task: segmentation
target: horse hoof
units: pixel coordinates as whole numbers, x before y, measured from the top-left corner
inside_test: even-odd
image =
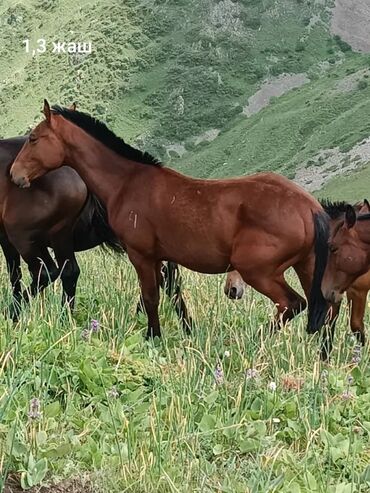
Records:
[[[159,331],[154,331],[150,329],[150,330],[147,331],[145,338],[147,341],[157,339],[155,338],[161,339],[161,332]]]
[[[13,321],[11,322],[16,323],[19,321],[20,313],[20,308],[13,305],[13,306],[10,307],[9,312],[9,318]]]

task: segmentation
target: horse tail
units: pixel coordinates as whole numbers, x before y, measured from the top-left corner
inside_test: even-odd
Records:
[[[178,264],[173,262],[169,261],[164,263],[162,267],[163,278],[164,286],[163,286],[168,297],[171,299],[172,297],[180,287],[180,282]]]
[[[312,334],[320,330],[323,325],[324,325],[328,309],[328,305],[322,293],[321,286],[327,262],[328,254],[329,224],[329,216],[323,211],[313,213],[314,229],[314,244],[315,262],[314,273],[308,303],[308,319],[307,332]]]
[[[98,198],[93,194],[89,193],[87,200],[74,229],[74,239],[75,251],[81,251],[93,248],[100,245],[103,249],[110,250],[116,253],[125,253],[125,250],[118,238],[109,224],[107,210]]]

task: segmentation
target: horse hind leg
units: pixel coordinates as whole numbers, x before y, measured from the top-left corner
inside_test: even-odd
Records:
[[[68,305],[73,311],[77,285],[80,274],[80,269],[75,256],[74,250],[73,237],[65,233],[57,235],[59,237],[54,237],[51,243],[54,251],[59,270],[62,283],[63,291],[62,304],[63,306]]]
[[[37,253],[39,254],[24,258],[28,266],[32,280],[30,287],[24,291],[22,296],[25,301],[29,301],[29,294],[32,298],[38,293],[42,291],[51,283],[55,281],[59,274],[59,271],[48,251],[46,247]]]
[[[347,291],[347,298],[350,305],[351,312],[350,319],[350,324],[352,332],[357,338],[358,342],[362,345],[365,345],[366,339],[365,335],[364,318],[366,306],[368,290],[358,290],[354,288],[349,288]]]
[[[258,276],[252,277],[247,273],[243,271],[240,267],[236,267],[245,282],[258,291],[273,301],[277,308],[277,316],[274,324],[274,328],[280,327],[300,313],[306,307],[306,303],[305,299],[289,286],[285,279],[283,274],[275,275],[264,275],[260,272]]]

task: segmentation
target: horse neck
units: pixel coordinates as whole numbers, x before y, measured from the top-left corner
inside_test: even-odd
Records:
[[[93,193],[106,205],[115,196],[117,192],[121,192],[132,183],[133,176],[139,172],[141,167],[119,155],[105,146],[100,142],[93,138],[74,125],[73,132],[64,133],[63,138],[68,148],[65,159],[69,166],[73,167],[85,182],[89,190]]]
[[[358,221],[357,226],[358,224],[357,231],[358,237],[360,240],[366,247],[369,259],[370,259],[370,219],[366,220]]]

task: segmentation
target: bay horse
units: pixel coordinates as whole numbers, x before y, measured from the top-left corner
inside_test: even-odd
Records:
[[[118,253],[124,253],[124,249],[108,223],[106,210],[98,199],[89,192],[84,182],[72,168],[65,167],[39,178],[28,191],[21,190],[10,181],[8,171],[10,166],[28,138],[28,136],[0,140],[0,244],[4,254],[13,292],[13,300],[10,310],[10,315],[14,322],[18,320],[22,300],[29,301],[29,295],[33,296],[44,289],[60,275],[64,292],[63,301],[73,308],[77,283],[80,271],[74,252],[89,250],[98,246],[104,246]],[[174,304],[177,313],[185,328],[190,327],[192,322],[188,316],[186,306],[181,293],[180,285],[181,281],[177,265],[172,263],[163,265],[161,283]],[[31,287],[22,292],[21,281],[22,277],[20,257],[27,263],[31,276]],[[53,248],[57,266],[47,248]]]
[[[350,309],[350,325],[352,333],[356,336],[359,342],[363,345],[365,344],[365,333],[364,318],[368,293],[370,289],[370,269],[367,272],[359,277],[350,285],[346,291],[346,295]],[[231,299],[240,299],[244,296],[245,284],[240,274],[236,271],[232,271],[227,274],[224,290],[226,295]],[[343,220],[347,205],[345,202],[331,202],[327,200],[320,200],[321,204],[331,219],[330,224],[332,231]],[[362,203],[358,203],[353,206],[357,214],[366,214],[370,213],[370,203],[365,199]],[[339,313],[340,305],[340,301],[332,306],[331,321],[333,331],[335,322]]]
[[[9,170],[11,178],[16,185],[26,189],[37,178],[67,163],[78,172],[89,188],[106,206],[110,225],[125,248],[139,278],[142,296],[148,319],[147,337],[161,336],[158,313],[160,268],[162,260],[168,260],[202,273],[215,274],[237,269],[245,282],[271,299],[278,308],[277,321],[283,323],[305,308],[307,302],[288,285],[283,274],[290,267],[295,268],[308,300],[308,332],[316,332],[324,323],[328,307],[321,291],[321,283],[326,264],[329,220],[318,201],[300,187],[287,179],[274,173],[263,173],[234,179],[214,180],[194,179],[167,168],[149,154],[135,149],[118,137],[102,123],[85,113],[56,106],[51,108],[45,99],[43,111],[45,118],[32,132]]]
[[[340,303],[344,292],[357,280],[362,276],[367,274],[370,268],[370,213],[357,215],[354,207],[347,204],[344,217],[332,230],[329,241],[329,251],[328,260],[322,283],[322,290],[325,298],[332,303]],[[364,335],[361,342],[365,342]]]

